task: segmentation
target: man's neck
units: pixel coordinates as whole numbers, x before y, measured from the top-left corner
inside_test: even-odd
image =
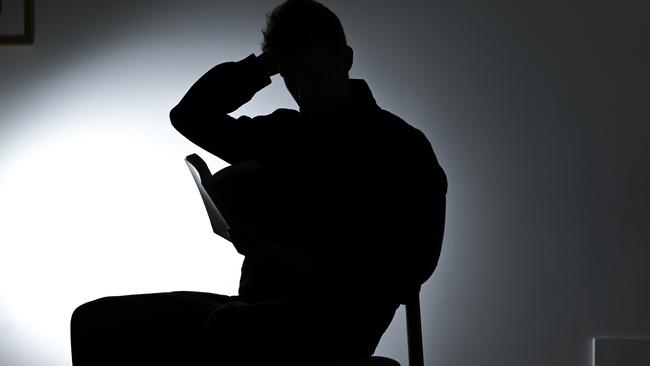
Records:
[[[354,95],[350,80],[348,79],[337,95],[337,98],[333,100],[331,104],[325,109],[320,110],[312,112],[305,111],[301,111],[307,119],[320,119],[337,113],[345,109],[353,102]]]
[[[338,95],[338,97],[333,105],[329,108],[328,113],[332,113],[343,109],[349,105],[353,101],[354,97],[351,83],[349,79],[347,79],[343,87]]]

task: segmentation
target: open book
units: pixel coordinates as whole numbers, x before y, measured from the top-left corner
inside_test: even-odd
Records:
[[[279,197],[279,190],[257,161],[248,161],[234,164],[220,170],[213,175],[204,160],[196,154],[191,154],[185,159],[199,190],[207,211],[214,233],[232,242],[230,230],[233,225],[246,225],[251,227],[262,228],[268,224],[268,216],[277,205]]]
[[[273,269],[283,268],[293,270],[313,270],[317,265],[313,259],[306,257],[298,245],[294,243],[275,245],[243,245],[232,241],[231,232],[233,226],[238,228],[245,227],[252,228],[264,238],[270,238],[277,234],[278,222],[282,221],[283,199],[282,190],[273,177],[265,171],[257,161],[248,161],[230,165],[213,175],[203,160],[194,153],[185,159],[199,190],[209,216],[213,231],[234,244],[240,254],[252,257]]]

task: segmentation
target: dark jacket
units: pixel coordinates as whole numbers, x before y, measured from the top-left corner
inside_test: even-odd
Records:
[[[316,263],[315,269],[301,272],[271,271],[249,258],[244,259],[239,295],[262,299],[282,296],[331,296],[335,294],[349,298],[381,298],[393,303],[406,301],[433,272],[439,257],[443,234],[447,180],[427,139],[422,132],[377,105],[365,81],[352,78],[353,101],[335,113],[309,121],[297,110],[279,109],[268,115],[234,118],[228,115],[252,98],[255,93],[271,83],[253,54],[240,61],[223,63],[214,67],[197,81],[170,114],[173,127],[197,145],[231,164],[256,159],[282,187],[282,206],[268,215],[269,222],[277,229],[275,240],[297,243],[308,257]]]

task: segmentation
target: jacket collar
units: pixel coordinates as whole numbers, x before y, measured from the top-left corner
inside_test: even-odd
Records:
[[[321,114],[315,117],[311,117],[303,114],[303,117],[307,119],[322,120],[344,120],[352,116],[374,111],[379,109],[374,97],[365,80],[361,79],[350,79],[350,83],[352,91],[352,96],[349,102],[340,108],[325,114]]]
[[[352,98],[351,102],[347,105],[345,109],[372,109],[379,108],[370,89],[366,81],[362,79],[350,79],[351,86],[352,90]]]

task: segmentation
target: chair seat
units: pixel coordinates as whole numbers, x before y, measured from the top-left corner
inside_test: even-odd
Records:
[[[401,366],[398,362],[392,359],[386,357],[378,356],[372,356],[370,357],[354,358],[337,361],[334,363],[327,365],[330,366]]]

